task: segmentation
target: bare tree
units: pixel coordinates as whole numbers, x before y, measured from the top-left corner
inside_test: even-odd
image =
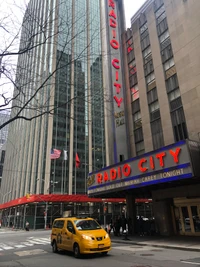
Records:
[[[96,60],[102,61],[101,51],[93,51],[88,53],[93,41],[100,35],[99,26],[92,28],[91,34],[88,42],[83,42],[82,48],[75,49],[75,40],[82,39],[87,32],[85,28],[89,27],[93,18],[88,19],[85,12],[75,13],[65,1],[59,1],[59,4],[54,6],[50,5],[46,7],[47,1],[42,1],[40,9],[33,9],[30,3],[26,8],[23,17],[22,25],[17,28],[14,14],[4,14],[0,19],[0,34],[6,37],[0,47],[0,111],[7,111],[11,112],[11,116],[9,120],[0,125],[1,129],[15,120],[22,119],[30,121],[46,114],[55,115],[60,115],[57,109],[82,101],[96,102],[98,98],[102,101],[106,100],[111,101],[106,96],[104,97],[102,81],[98,82],[99,89],[95,93],[84,89],[82,94],[80,89],[73,95],[63,101],[56,101],[55,94],[57,83],[60,82],[60,98],[66,94],[64,86],[83,86],[87,83],[82,65],[85,62],[90,61],[92,67]],[[22,9],[15,4],[15,7],[22,13]],[[75,119],[72,115],[66,114],[71,119]],[[61,75],[66,76],[58,80]],[[72,80],[72,75],[76,76]],[[16,66],[16,57],[18,59]],[[14,94],[11,93],[14,88]],[[9,19],[9,27],[7,22]]]

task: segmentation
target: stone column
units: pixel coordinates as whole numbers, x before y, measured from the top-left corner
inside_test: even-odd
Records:
[[[127,213],[127,217],[129,229],[129,233],[133,235],[136,231],[136,212],[135,197],[133,195],[129,194],[127,194],[126,197]]]

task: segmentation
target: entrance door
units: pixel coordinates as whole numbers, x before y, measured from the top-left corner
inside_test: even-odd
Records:
[[[200,231],[200,205],[193,205],[195,206],[191,206],[192,222],[193,220],[194,229],[195,233],[199,233]]]
[[[181,217],[182,231],[186,233],[189,232],[191,232],[191,219],[189,215],[189,209],[188,211],[189,207],[187,206],[183,206],[185,207],[181,207]]]
[[[200,236],[200,199],[183,199],[179,198],[181,199],[174,199],[174,221],[173,219],[174,225],[174,229],[177,234],[183,235],[187,235]]]

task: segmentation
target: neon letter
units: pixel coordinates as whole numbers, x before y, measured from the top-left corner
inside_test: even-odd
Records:
[[[123,99],[123,98],[118,99],[117,95],[116,97],[115,95],[114,98],[119,108],[121,104],[121,103]]]
[[[104,172],[104,182],[108,181],[109,179],[107,172]]]
[[[181,148],[177,148],[175,152],[171,150],[169,151],[173,158],[175,163],[179,163],[179,159],[178,156],[181,150]]]
[[[119,94],[120,92],[121,84],[117,83],[114,83],[114,85],[116,88],[116,93]]]
[[[153,171],[155,167],[154,163],[154,160],[152,156],[150,156],[150,166]]]
[[[120,66],[118,64],[121,62],[116,58],[115,57],[112,61],[112,66],[116,69],[120,69]]]
[[[101,173],[98,173],[97,176],[97,181],[100,185],[102,183],[103,177]]]
[[[159,159],[159,163],[161,167],[164,167],[163,157],[167,155],[165,154],[167,153],[164,152],[157,154],[156,157],[157,158]]]
[[[112,7],[114,10],[115,6],[115,2],[114,4],[113,0],[109,0],[109,7]]]
[[[141,172],[144,172],[148,170],[148,168],[144,167],[142,167],[143,163],[145,163],[147,160],[144,158],[140,160],[138,164],[138,167]]]
[[[115,20],[117,18],[115,13],[114,10],[110,10],[109,15],[109,16],[114,18]]]
[[[130,165],[126,164],[123,166],[122,172],[123,171],[124,176],[128,177],[131,173],[131,169]]]
[[[113,47],[111,48],[118,49],[119,49],[119,44],[117,40],[112,39],[110,42],[110,45]]]
[[[110,27],[115,28],[117,27],[117,23],[114,19],[110,18],[109,23]]]
[[[122,168],[118,167],[118,177],[121,178],[122,177],[121,174],[121,169]]]
[[[111,169],[110,172],[110,176],[111,180],[115,180],[117,177],[117,171],[115,169]]]

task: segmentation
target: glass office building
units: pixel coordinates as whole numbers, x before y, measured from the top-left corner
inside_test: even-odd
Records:
[[[43,115],[29,121],[21,119],[16,120],[10,125],[9,138],[12,141],[8,143],[1,189],[3,193],[11,192],[4,197],[4,202],[24,196],[28,193],[33,194],[84,194],[87,189],[86,179],[89,171],[101,168],[106,165],[106,155],[104,125],[104,96],[102,62],[101,19],[101,1],[85,0],[67,0],[63,1],[49,0],[42,1],[38,0],[30,0],[23,21],[20,49],[26,48],[30,44],[31,50],[21,54],[18,59],[16,82],[17,88],[13,91],[16,96],[20,92],[13,103],[11,118],[20,110],[14,106],[27,104],[19,114],[29,119],[42,113]],[[61,150],[60,158],[50,160],[51,149]],[[76,169],[76,153],[80,160],[80,166]],[[67,151],[67,160],[64,160],[64,150]]]

